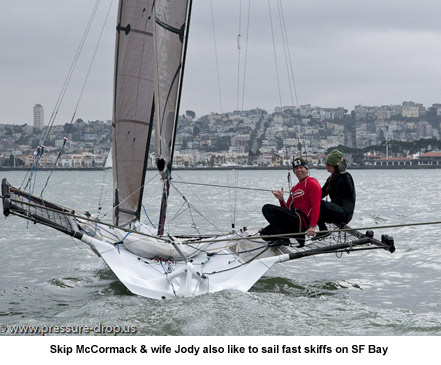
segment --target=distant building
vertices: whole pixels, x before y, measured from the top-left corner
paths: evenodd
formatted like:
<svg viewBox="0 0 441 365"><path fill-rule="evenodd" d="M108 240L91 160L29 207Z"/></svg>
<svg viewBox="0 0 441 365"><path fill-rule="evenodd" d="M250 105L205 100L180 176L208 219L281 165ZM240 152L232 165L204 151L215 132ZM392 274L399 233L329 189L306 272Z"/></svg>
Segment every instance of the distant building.
<svg viewBox="0 0 441 365"><path fill-rule="evenodd" d="M418 159L418 165L441 165L441 152L439 151L431 151L420 155Z"/></svg>
<svg viewBox="0 0 441 365"><path fill-rule="evenodd" d="M402 109L402 115L403 117L414 118L418 118L419 116L419 107L417 106L403 106Z"/></svg>
<svg viewBox="0 0 441 365"><path fill-rule="evenodd" d="M41 129L45 128L44 127L44 110L41 104L35 104L33 108L33 122L34 128Z"/></svg>
<svg viewBox="0 0 441 365"><path fill-rule="evenodd" d="M410 157L391 157L387 158L380 158L375 160L374 163L377 166L411 166L416 164L416 160L415 160Z"/></svg>

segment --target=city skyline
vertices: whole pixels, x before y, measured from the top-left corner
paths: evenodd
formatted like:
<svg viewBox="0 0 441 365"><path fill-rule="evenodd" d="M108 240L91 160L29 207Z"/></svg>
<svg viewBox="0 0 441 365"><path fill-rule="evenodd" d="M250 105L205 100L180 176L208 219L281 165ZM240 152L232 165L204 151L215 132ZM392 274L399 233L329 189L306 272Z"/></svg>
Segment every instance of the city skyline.
<svg viewBox="0 0 441 365"><path fill-rule="evenodd" d="M425 110L435 106L438 110L441 106L441 97L440 102L436 102L430 105L424 105L423 103L419 103L412 100L404 100L397 104L365 105L360 104L348 109L345 108L345 113L348 114L361 108L383 109L387 109L391 107L397 107L416 108L417 110L420 104ZM238 111L241 112L245 112L256 109L262 110L271 114L294 108L301 114L306 110L305 107L312 109L326 109L333 110L342 109L342 106L331 106L325 107L318 105L313 105L308 103L306 104L302 104L298 106L285 105L281 107L277 106L271 110L267 110L258 106L246 110ZM43 126L47 126L49 121L44 121L44 106L38 103L37 103L32 106L33 113L32 118L33 116L32 123L31 121L20 123L0 123L0 124L11 125L23 125L27 124L36 127L36 107L43 115ZM79 119L86 121L111 121L111 119L92 119L81 116L77 116L72 120L63 122L55 123L55 125L62 125L73 122ZM196 113L195 121L204 116L216 114L230 114L235 113L239 110L224 110L222 113L214 111L208 114L198 115ZM412 113L403 114L404 117L412 118L413 117ZM180 115L184 115L185 111L181 109ZM186 111L194 111L191 108Z"/></svg>
<svg viewBox="0 0 441 365"><path fill-rule="evenodd" d="M441 70L438 66L441 58L441 46L437 40L441 34L437 17L441 10L441 4L434 1L399 1L361 3L347 0L323 2L317 1L270 1L270 11L267 1L251 1L248 58L246 75L243 62L246 54L248 3L235 1L213 1L213 18L211 14L211 2L194 0L181 107L181 113L188 109L195 111L198 116L212 113L259 107L268 111L283 105L308 104L324 107L344 107L349 110L356 105L388 105L410 100L429 106L441 100ZM32 105L39 102L50 116L93 6L89 1L79 0L74 4L43 1L38 4L29 0L18 3L6 3L0 17L7 35L0 40L4 54L1 60L0 123L20 124L32 122ZM76 116L92 120L111 120L114 33L117 1L113 1L97 56ZM96 18L98 23L91 29L91 38L85 43L83 63L79 65L72 80L72 88L67 91L56 124L70 122L84 81L84 77L110 2L102 3ZM278 14L279 5L282 4L296 83L297 97L292 97L287 82ZM214 19L221 94L219 99L212 20ZM278 64L275 68L271 29L267 23L271 10ZM237 72L239 63L238 38L240 38L241 73L238 83ZM280 96L278 90L276 68L279 72ZM242 15L240 35L239 26L238 12ZM242 82L245 73L245 92ZM50 17L43 15L43 9Z"/></svg>
<svg viewBox="0 0 441 365"><path fill-rule="evenodd" d="M388 164L399 165L441 165L441 152L432 152L440 150L441 103L428 112L418 104L407 102L401 107L357 107L349 118L343 118L343 108L302 108L293 115L291 112L282 114L277 112L270 114L260 109L244 111L240 117L237 112L206 115L194 122L191 117L183 117L180 122L175 148L174 164L179 167L186 166L270 166L289 165L289 159L298 152L300 142L302 150L315 165L321 164L329 151L337 147L349 152L348 161L357 165ZM52 166L63 149L62 159L58 161L58 166L65 168L86 168L102 166L111 144L111 126L108 122L76 120L67 136L65 126L61 125L51 128L44 145L44 155L39 161L40 168ZM44 131L30 126L0 125L0 166L31 166L35 158L35 148L39 149L39 139ZM418 162L409 156L420 156L427 160ZM393 156L392 160L388 160L388 147ZM341 122L352 119L351 123ZM152 154L155 148L151 145ZM426 115L429 121L423 119Z"/></svg>

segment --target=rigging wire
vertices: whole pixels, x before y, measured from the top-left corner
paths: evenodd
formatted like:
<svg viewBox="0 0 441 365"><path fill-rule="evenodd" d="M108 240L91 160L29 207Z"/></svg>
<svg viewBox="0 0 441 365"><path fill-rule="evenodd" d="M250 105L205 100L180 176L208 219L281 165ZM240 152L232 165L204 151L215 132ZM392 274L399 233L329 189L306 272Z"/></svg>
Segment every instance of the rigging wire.
<svg viewBox="0 0 441 365"><path fill-rule="evenodd" d="M197 197L197 198L202 205L203 205L207 204L201 199L200 194L194 191L189 185L193 185L191 184L187 184L187 182L178 174L177 174L175 170L175 175L181 179L181 181L174 181L174 183L182 183L186 185L189 190L193 193L192 195ZM184 204L187 203L187 209L191 211L191 207L186 198L182 195L184 199ZM192 214L191 217L193 222L192 227L192 228L196 229L200 236L200 234L196 227L196 225L194 221ZM176 214L174 218L176 218ZM180 214L181 215L183 212Z"/></svg>
<svg viewBox="0 0 441 365"><path fill-rule="evenodd" d="M66 135L68 135L72 126L80 103L92 68L99 46L101 42L102 36L104 32L105 26L109 17L110 11L114 0L112 0L109 5L105 19L99 36L91 59L89 65L85 78L83 82L82 88L78 97L76 105L73 113L72 118L67 131L66 130ZM44 192L53 173L66 143L68 138L65 138L63 144L55 161L52 169L40 194L40 197L42 197Z"/></svg>
<svg viewBox="0 0 441 365"><path fill-rule="evenodd" d="M99 216L101 213L102 208L102 204L104 193L105 188L107 188L106 193L107 193L110 187L110 185L105 183L105 182L107 179L107 170L104 166L103 168L103 172L100 185L101 185L100 190L100 194L98 204L97 218L99 218Z"/></svg>
<svg viewBox="0 0 441 365"><path fill-rule="evenodd" d="M200 212L187 200L182 192L177 188L173 182L172 181L170 185L171 185L178 193L183 199L187 201L189 209L190 208L191 208L199 215L205 220L213 227L219 231L220 232L224 232L212 222L204 215Z"/></svg>
<svg viewBox="0 0 441 365"><path fill-rule="evenodd" d="M278 66L277 53L276 54L275 38L274 33L272 16L270 0L268 0L268 5L270 22L272 39L273 46L273 50L275 62L276 77L277 81L279 98L280 106L282 109L282 100L280 82Z"/></svg>
<svg viewBox="0 0 441 365"><path fill-rule="evenodd" d="M217 46L216 39L215 25L214 18L213 5L212 0L210 0L211 12L212 28L213 36L213 40L215 56L216 69L218 86L218 93L220 106L220 110L221 114L223 113L222 102L221 91L220 78L218 60Z"/></svg>
<svg viewBox="0 0 441 365"><path fill-rule="evenodd" d="M282 42L284 49L285 58L285 62L287 70L288 80L292 105L298 109L296 110L300 110L298 98L297 86L296 86L294 70L290 47L290 43L288 38L288 34L285 20L282 0L278 0L277 4L279 13L279 19L281 28L282 36ZM298 134L298 138L299 152L302 156L301 139L301 125L299 125ZM306 148L306 144L304 140L305 154L307 153ZM293 92L294 92L295 102L294 104Z"/></svg>
<svg viewBox="0 0 441 365"><path fill-rule="evenodd" d="M84 46L86 40L91 26L95 17L100 0L96 0L95 4L85 29L79 45L75 54L72 62L61 90L59 94L50 118L48 124L48 126L42 136L39 145L44 147L44 142L48 137L53 126L57 115L62 103L64 99L65 94L71 79ZM25 190L29 182L28 176L31 173L28 171L25 176L20 186L21 189L27 179L28 182L24 188Z"/></svg>
<svg viewBox="0 0 441 365"><path fill-rule="evenodd" d="M67 75L61 91L59 95L50 119L48 123L49 127L43 135L39 145L43 144L46 139L49 135L52 128L68 87L73 74L75 70L76 66L81 54L86 40L101 0L96 0L95 5L83 35L79 46L77 50Z"/></svg>
<svg viewBox="0 0 441 365"><path fill-rule="evenodd" d="M269 248L270 247L266 246L259 252L248 260L234 267L229 268L221 270L215 271L213 271L210 273L205 272L202 274L207 275L212 275L230 271L246 265L253 261L258 257L268 250Z"/></svg>
<svg viewBox="0 0 441 365"><path fill-rule="evenodd" d="M172 223L180 216L186 211L189 209L188 205L185 200L184 200L182 204L173 217L167 220L167 223L170 228L171 223ZM184 208L185 206L185 210Z"/></svg>
<svg viewBox="0 0 441 365"><path fill-rule="evenodd" d="M298 99L297 86L296 86L294 70L293 65L290 48L290 43L288 37L288 33L287 33L285 20L282 2L282 0L279 0L280 3L281 15L283 26L286 42L287 47L288 59L290 67L293 88L296 101L296 105L298 109L299 107L299 103Z"/></svg>
<svg viewBox="0 0 441 365"><path fill-rule="evenodd" d="M240 44L241 36L242 6L242 0L240 0L239 3L239 26L237 38L238 57L237 64L237 77L236 106L236 110L239 110L239 105L240 85L240 70L241 52L241 48Z"/></svg>
<svg viewBox="0 0 441 365"><path fill-rule="evenodd" d="M232 210L232 203L230 185L229 174L227 170L227 174L228 194L229 199L230 213L230 217L231 227L234 228L234 224Z"/></svg>
<svg viewBox="0 0 441 365"><path fill-rule="evenodd" d="M281 30L283 50L284 50L285 60L286 69L288 77L287 76L289 86L292 105L299 107L294 76L293 71L291 59L289 49L289 44L287 36L286 26L284 18L281 0L278 0L277 4L278 8L279 20ZM296 103L294 103L293 89L295 95Z"/></svg>
<svg viewBox="0 0 441 365"><path fill-rule="evenodd" d="M251 0L249 0L248 5L247 27L246 32L245 53L244 67L243 76L242 95L242 99L241 110L242 112L244 109L245 90L246 78L247 64L248 52L249 28L250 20L250 16Z"/></svg>
<svg viewBox="0 0 441 365"><path fill-rule="evenodd" d="M257 188L245 187L238 186L222 185L218 184L200 183L184 181L174 181L174 183L190 185L204 186L215 187L231 189L249 190L253 191L272 192L272 190L270 189Z"/></svg>
<svg viewBox="0 0 441 365"><path fill-rule="evenodd" d="M229 197L230 213L231 214L230 218L231 222L231 226L234 230L235 227L236 217L236 203L237 197L236 190L234 190L233 194L233 198L232 200L231 194L230 177L228 171L227 174L228 193ZM238 175L237 174L237 170L232 170L235 174L235 185L237 186Z"/></svg>
<svg viewBox="0 0 441 365"><path fill-rule="evenodd" d="M112 207L112 209L113 211L123 203L129 199L140 190L146 186L155 178L160 174L158 173L155 175L147 181L137 189L132 192L132 194L128 195L126 198L121 201L116 205Z"/></svg>
<svg viewBox="0 0 441 365"><path fill-rule="evenodd" d="M233 223L235 226L236 222L236 217L237 199L237 190L234 190L233 195ZM234 170L235 172L235 186L239 185L238 184L238 170Z"/></svg>
<svg viewBox="0 0 441 365"><path fill-rule="evenodd" d="M11 199L9 201L45 210L86 221L99 224L113 228L117 228L126 232L131 232L148 237L153 238L169 242L169 240L163 237L147 234L143 232L135 231L104 222L78 215L69 211L62 211L57 209L53 209L48 207L25 202L25 201L13 199L9 196L0 196L1 199ZM412 227L432 225L441 225L441 221L432 221L428 222L423 222L407 223L359 227L339 228L322 232L337 232L344 233L346 232L363 231L378 229L383 229L407 227ZM259 236L255 238L272 238L303 235L306 232L287 233L275 235ZM223 239L217 239L203 240L204 243L240 240L244 240L244 237L236 238L231 237ZM48 226L56 229L56 226L53 226L47 222L43 223ZM204 219L209 220L202 215L201 215ZM27 219L32 220L32 218L27 217ZM198 214L200 213L193 207Z"/></svg>

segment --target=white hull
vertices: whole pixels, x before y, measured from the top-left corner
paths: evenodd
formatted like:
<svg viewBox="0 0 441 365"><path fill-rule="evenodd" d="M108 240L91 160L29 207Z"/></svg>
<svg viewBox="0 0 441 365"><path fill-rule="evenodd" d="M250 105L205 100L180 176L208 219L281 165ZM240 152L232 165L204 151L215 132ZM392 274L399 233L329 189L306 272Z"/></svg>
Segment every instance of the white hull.
<svg viewBox="0 0 441 365"><path fill-rule="evenodd" d="M195 296L230 289L246 292L277 262L287 261L289 257L275 249L267 250L263 241L254 245L262 246L262 251L270 251L264 257L255 259L247 263L230 249L223 249L219 246L232 247L237 247L237 241L227 241L229 236L217 237L218 243L207 243L203 245L205 249L193 255L187 262L182 259L178 260L175 253L169 260L157 258L146 258L128 250L125 244L116 244L105 238L98 239L84 234L81 240L90 245L95 252L103 259L118 278L132 293L142 296L157 299L164 299ZM151 256L152 249L155 245L164 246L164 242L154 242L155 238L147 238L144 242L145 246L151 246L147 250ZM216 250L216 254L209 256L205 250ZM141 246L141 240L137 239L138 246ZM238 236L230 236L231 239ZM109 232L108 227L105 232Z"/></svg>
<svg viewBox="0 0 441 365"><path fill-rule="evenodd" d="M128 232L121 228L92 220L89 215L80 216L72 210L46 201L10 186L5 179L2 181L3 211L6 217L12 214L34 222L48 226L87 243L106 263L124 285L134 294L156 299L194 296L231 289L247 292L274 264L317 254L350 252L369 249L384 249L391 252L395 250L393 238L383 234L381 242L373 238L373 232L364 234L346 227L344 232L335 231L324 240L309 241L301 248L282 246L278 248L272 248L258 236L257 232L234 232L226 235L207 238L194 237L186 239L166 236L155 236L148 227L140 223L133 224Z"/></svg>
<svg viewBox="0 0 441 365"><path fill-rule="evenodd" d="M145 225L139 222L131 226L128 232L121 228L94 221L85 216L74 215L72 210L42 200L10 186L3 180L2 184L4 215L13 214L37 223L44 224L87 243L97 255L101 257L124 285L134 294L156 299L160 299L199 295L229 289L246 291L277 262L288 260L288 255L282 253L279 249L269 248L266 242L255 236L257 232L233 233L228 235L201 239L197 237L186 240L167 236L159 237Z"/></svg>

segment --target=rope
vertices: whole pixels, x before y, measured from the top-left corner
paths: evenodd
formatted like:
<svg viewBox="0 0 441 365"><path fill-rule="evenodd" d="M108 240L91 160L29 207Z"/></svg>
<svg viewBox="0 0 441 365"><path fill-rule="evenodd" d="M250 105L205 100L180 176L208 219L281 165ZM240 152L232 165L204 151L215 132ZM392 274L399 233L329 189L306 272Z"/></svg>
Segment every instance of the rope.
<svg viewBox="0 0 441 365"><path fill-rule="evenodd" d="M127 232L126 234L121 240L114 243L114 246L116 246L119 254L120 254L120 249L119 244L123 244L125 239L133 232Z"/></svg>
<svg viewBox="0 0 441 365"><path fill-rule="evenodd" d="M156 228L157 227L153 224L148 215L145 207L144 204L141 204L141 205L148 220L153 227L155 230Z"/></svg>
<svg viewBox="0 0 441 365"><path fill-rule="evenodd" d="M80 226L78 226L80 230L81 231L85 233L89 236L92 237L96 236L97 230L98 226L97 228L97 223L95 223L94 233L92 234L85 230Z"/></svg>

